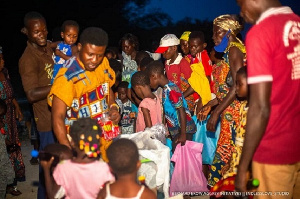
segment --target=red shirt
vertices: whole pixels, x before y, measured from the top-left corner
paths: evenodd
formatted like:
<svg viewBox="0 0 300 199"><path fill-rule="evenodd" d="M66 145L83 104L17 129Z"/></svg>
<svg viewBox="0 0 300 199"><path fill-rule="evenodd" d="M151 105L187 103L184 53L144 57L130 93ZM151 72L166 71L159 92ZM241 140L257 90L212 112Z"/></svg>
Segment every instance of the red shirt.
<svg viewBox="0 0 300 199"><path fill-rule="evenodd" d="M300 21L300 17L296 15L287 7L282 7L278 8L273 8L263 13L257 24L247 33L246 44L248 68L248 83L253 84L265 82L272 82L272 90L270 98L271 111L265 133L254 155L253 160L261 163L272 164L291 164L300 161L300 130L299 126L300 122L300 58L299 41L300 37L298 33Z"/></svg>
<svg viewBox="0 0 300 199"><path fill-rule="evenodd" d="M180 76L183 76L184 79L187 80L190 78L192 72L189 62L185 59L183 58L181 54L178 54L177 58L175 60L172 64L169 64L169 60L168 59L165 63L165 67L167 78L179 87L182 92Z"/></svg>

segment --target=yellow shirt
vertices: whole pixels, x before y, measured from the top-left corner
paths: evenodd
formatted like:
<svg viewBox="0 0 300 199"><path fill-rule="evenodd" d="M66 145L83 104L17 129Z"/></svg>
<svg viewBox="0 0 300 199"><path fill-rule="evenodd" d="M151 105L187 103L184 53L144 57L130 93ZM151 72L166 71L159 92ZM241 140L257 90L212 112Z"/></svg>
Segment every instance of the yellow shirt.
<svg viewBox="0 0 300 199"><path fill-rule="evenodd" d="M48 104L52 107L52 100L54 95L60 99L68 106L67 111L67 116L65 122L66 126L72 125L72 122L78 118L87 117L96 118L100 117L103 112L107 112L109 109L108 105L109 103L109 94L110 88L115 82L115 75L114 71L110 67L107 58L104 58L101 64L93 71L86 71L83 65L76 57L72 57L66 64L63 68L60 69L55 79L50 92L48 96Z"/></svg>

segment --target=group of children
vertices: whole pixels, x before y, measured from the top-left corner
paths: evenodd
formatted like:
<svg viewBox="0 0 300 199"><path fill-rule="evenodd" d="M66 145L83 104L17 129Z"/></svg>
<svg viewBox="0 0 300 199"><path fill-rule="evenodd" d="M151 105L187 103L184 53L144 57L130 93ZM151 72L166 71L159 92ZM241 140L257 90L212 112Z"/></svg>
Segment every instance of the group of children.
<svg viewBox="0 0 300 199"><path fill-rule="evenodd" d="M175 151L177 144L185 145L186 140L194 141L195 134L204 133L197 129L196 121L205 120L210 110L203 108L210 101L214 98L214 87L213 70L217 65L212 63L223 59L217 59L213 52L210 57L207 52L204 34L200 31L185 31L179 39L173 34L168 34L161 38L160 44L155 53L161 53L164 61L154 60L148 51L138 51L138 43L132 34L126 34L120 41L122 48L122 56L120 60L117 59L117 53L112 50L108 49L106 55L112 68L116 74L116 82L113 88L116 97L116 101L120 107L121 119L119 124L122 134L136 133L161 123L166 125L168 132L167 136L172 142L171 151ZM112 175L106 163L99 162L99 138L101 130L94 120L84 118L74 122L70 131L72 139L72 156L64 156L62 163L57 165L54 171L51 167L52 160L48 162L40 161L45 171L45 176L47 188L47 193L50 198L59 195L64 195L68 198L96 198L99 192L98 198L156 198L156 195L147 188L136 183L138 169L141 164L138 159L138 152L135 144L128 140L122 139L113 142L107 151L108 163L114 176ZM223 178L219 182L236 174L237 167L241 152L245 127L247 107L247 93L246 70L243 66L237 73L236 90L237 97L244 102L240 110L240 122L235 140L235 148L230 162L224 168ZM68 20L63 23L61 35L63 42L59 42L53 56L55 63L52 84L55 80L55 76L66 60L73 56L78 50L75 44L79 33L79 25L74 21ZM203 171L207 179L210 165L203 165ZM123 78L123 69L126 69L126 78ZM218 191L216 188L211 191Z"/></svg>

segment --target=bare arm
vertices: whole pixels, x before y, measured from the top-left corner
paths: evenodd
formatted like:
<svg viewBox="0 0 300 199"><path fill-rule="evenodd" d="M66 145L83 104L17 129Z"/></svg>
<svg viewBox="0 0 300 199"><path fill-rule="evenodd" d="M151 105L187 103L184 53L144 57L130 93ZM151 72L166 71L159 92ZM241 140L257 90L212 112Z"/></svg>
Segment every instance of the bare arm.
<svg viewBox="0 0 300 199"><path fill-rule="evenodd" d="M178 115L179 113L180 131L180 135L177 141L175 142L179 143L180 141L181 145L184 145L186 141L186 115L185 111L183 107L181 107L177 109Z"/></svg>
<svg viewBox="0 0 300 199"><path fill-rule="evenodd" d="M109 96L109 113L110 121L111 119L116 126L119 122L121 118L121 116L117 107L115 106L111 106L112 104L116 104L115 99L114 93L113 92L111 88L110 87Z"/></svg>
<svg viewBox="0 0 300 199"><path fill-rule="evenodd" d="M152 123L149 109L145 108L142 107L141 110L143 114L144 118L145 126L150 128L151 126L152 128Z"/></svg>
<svg viewBox="0 0 300 199"><path fill-rule="evenodd" d="M70 147L70 143L67 137L67 133L65 125L65 120L67 108L67 105L59 98L54 95L53 97L52 108L52 115L51 113L52 119L52 124L55 136L60 144L63 144L69 147Z"/></svg>
<svg viewBox="0 0 300 199"><path fill-rule="evenodd" d="M72 45L71 49L72 53L72 56L74 56L78 53L78 49L77 45Z"/></svg>
<svg viewBox="0 0 300 199"><path fill-rule="evenodd" d="M47 194L47 198L52 199L54 199L55 194L56 194L60 187L61 186L57 185L53 177L52 175L51 177L50 171L51 165L54 159L53 157L48 161L41 160L41 166L42 166L44 170L45 184Z"/></svg>
<svg viewBox="0 0 300 199"><path fill-rule="evenodd" d="M15 98L12 100L12 101L15 107L16 111L16 119L17 117L19 121L23 120L23 114L18 103Z"/></svg>
<svg viewBox="0 0 300 199"><path fill-rule="evenodd" d="M55 49L55 55L56 55L64 59L65 60L67 60L71 58L71 56L68 56L66 55L58 49Z"/></svg>
<svg viewBox="0 0 300 199"><path fill-rule="evenodd" d="M242 52L236 47L231 47L229 51L229 60L232 77L234 83L233 85L226 96L216 108L213 112L207 123L207 130L208 130L213 132L217 130L215 129L218 118L223 111L233 102L236 97L236 84L235 86L236 78L236 74L239 69L240 68L244 65L244 61L243 60L244 56Z"/></svg>
<svg viewBox="0 0 300 199"><path fill-rule="evenodd" d="M184 98L185 98L194 93L195 92L193 88L190 86L189 87L183 94Z"/></svg>
<svg viewBox="0 0 300 199"><path fill-rule="evenodd" d="M46 99L48 94L49 94L51 87L51 85L47 85L49 86L38 87L28 90L26 93L27 98L30 103L33 103Z"/></svg>
<svg viewBox="0 0 300 199"><path fill-rule="evenodd" d="M268 123L270 111L270 99L272 83L270 82L261 83L250 85L250 93L249 108L247 116L247 121L245 137L241 158L239 163L237 176L235 182L235 186L237 191L246 191L246 187L247 179L246 175L254 153L262 138L266 129Z"/></svg>

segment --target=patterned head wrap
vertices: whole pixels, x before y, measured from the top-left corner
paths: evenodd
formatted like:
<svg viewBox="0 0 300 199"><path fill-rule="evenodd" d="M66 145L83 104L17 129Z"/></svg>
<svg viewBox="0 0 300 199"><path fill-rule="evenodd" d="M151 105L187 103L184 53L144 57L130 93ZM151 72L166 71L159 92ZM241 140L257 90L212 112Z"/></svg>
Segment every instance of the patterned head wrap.
<svg viewBox="0 0 300 199"><path fill-rule="evenodd" d="M191 32L190 31L186 31L181 35L180 39L181 41L181 39L187 41L189 40L189 36Z"/></svg>
<svg viewBox="0 0 300 199"><path fill-rule="evenodd" d="M240 24L237 18L237 16L233 15L225 14L227 15L222 15L214 19L213 24L227 31L230 29L232 34L236 35L243 29L243 25Z"/></svg>

